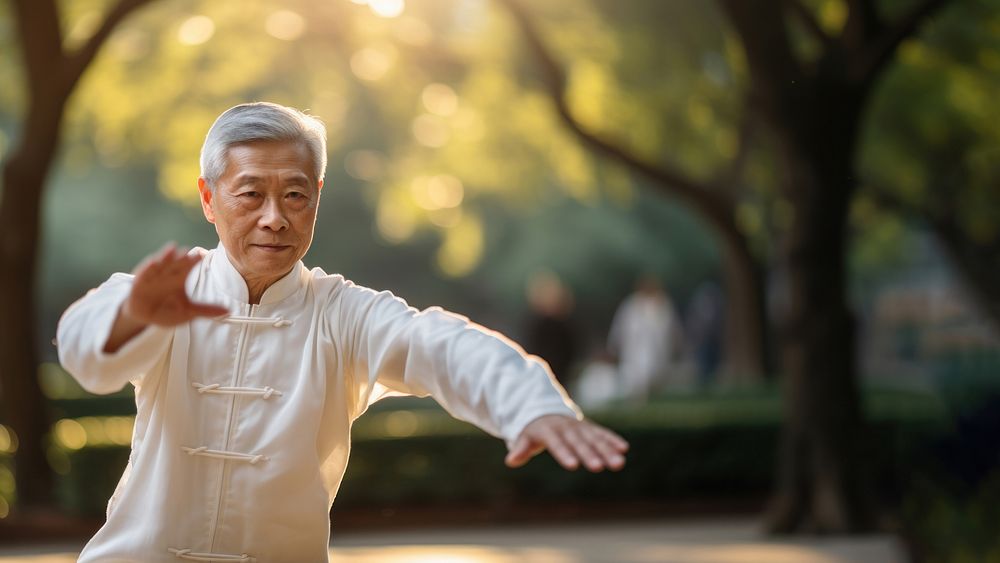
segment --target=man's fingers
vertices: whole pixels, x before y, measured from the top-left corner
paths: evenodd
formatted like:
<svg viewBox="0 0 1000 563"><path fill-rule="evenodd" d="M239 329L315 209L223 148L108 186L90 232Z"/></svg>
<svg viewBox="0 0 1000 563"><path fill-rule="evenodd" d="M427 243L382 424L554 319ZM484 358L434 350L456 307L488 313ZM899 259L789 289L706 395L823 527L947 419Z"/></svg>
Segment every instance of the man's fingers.
<svg viewBox="0 0 1000 563"><path fill-rule="evenodd" d="M579 465L579 461L572 449L556 432L547 429L538 435L533 435L527 432L523 433L516 441L505 461L509 467L520 467L540 452L547 450L560 465L569 470L575 470Z"/></svg>
<svg viewBox="0 0 1000 563"><path fill-rule="evenodd" d="M625 459L623 454L624 450L616 443L594 429L592 445L596 452L602 459L606 467L616 471L621 469L624 465Z"/></svg>
<svg viewBox="0 0 1000 563"><path fill-rule="evenodd" d="M609 443L621 453L626 453L629 449L629 444L626 440L616 433L603 427L596 427L595 425L594 429L599 432L605 441Z"/></svg>
<svg viewBox="0 0 1000 563"><path fill-rule="evenodd" d="M186 249L170 247L168 252L158 256L137 268L135 274L138 282L151 287L164 288L177 286L184 283L189 273L202 258L201 254L188 254Z"/></svg>
<svg viewBox="0 0 1000 563"><path fill-rule="evenodd" d="M172 260L176 249L176 244L173 242L167 242L162 248L152 255L150 260L152 264L162 265Z"/></svg>
<svg viewBox="0 0 1000 563"><path fill-rule="evenodd" d="M522 465L535 453L546 448L556 461L566 469L574 470L582 464L590 471L597 472L607 469L618 471L625 466L625 453L629 447L628 443L617 434L601 426L585 420L579 420L561 415L546 415L537 419L528 425L515 442L507 458L508 465L515 467Z"/></svg>
<svg viewBox="0 0 1000 563"><path fill-rule="evenodd" d="M617 434L605 428L591 424L586 431L591 435L591 439L599 443L604 447L610 448L615 451L622 454L628 451L629 445L627 441Z"/></svg>
<svg viewBox="0 0 1000 563"><path fill-rule="evenodd" d="M547 431L542 438L542 442L556 461L565 468L569 470L576 470L579 466L581 461L574 449L567 441L560 432L552 431Z"/></svg>
<svg viewBox="0 0 1000 563"><path fill-rule="evenodd" d="M149 277L162 275L167 267L174 262L177 248L175 243L169 242L152 254L146 257L132 272L138 277Z"/></svg>
<svg viewBox="0 0 1000 563"><path fill-rule="evenodd" d="M505 462L508 466L514 468L522 466L535 455L540 451L539 447L533 445L531 440L527 437L523 435L516 440L506 458Z"/></svg>
<svg viewBox="0 0 1000 563"><path fill-rule="evenodd" d="M172 255L174 248L174 243L168 243L152 254L143 259L136 267L133 272L137 277L147 272L158 270L162 267L163 260L168 256Z"/></svg>
<svg viewBox="0 0 1000 563"><path fill-rule="evenodd" d="M624 465L625 461L624 454L628 449L628 443L622 438L613 432L595 424L585 422L581 428L580 433L598 457L602 465L602 469L606 468L619 471Z"/></svg>
<svg viewBox="0 0 1000 563"><path fill-rule="evenodd" d="M596 443L592 436L577 428L569 427L565 432L566 440L573 449L578 459L582 460L584 466L591 472L598 472L605 468L604 458L595 450Z"/></svg>
<svg viewBox="0 0 1000 563"><path fill-rule="evenodd" d="M168 266L169 275L186 278L188 274L202 258L202 256L197 254L187 255L177 258L173 263Z"/></svg>

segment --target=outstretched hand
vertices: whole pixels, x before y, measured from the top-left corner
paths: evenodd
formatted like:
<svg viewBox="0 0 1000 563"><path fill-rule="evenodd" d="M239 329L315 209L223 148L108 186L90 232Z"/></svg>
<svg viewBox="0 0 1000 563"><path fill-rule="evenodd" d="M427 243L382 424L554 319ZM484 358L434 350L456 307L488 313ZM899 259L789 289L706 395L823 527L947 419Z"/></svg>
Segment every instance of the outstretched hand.
<svg viewBox="0 0 1000 563"><path fill-rule="evenodd" d="M137 322L147 325L172 326L182 324L198 317L212 317L226 314L228 310L221 306L191 302L186 292L185 281L190 271L203 257L198 254L188 254L186 250L177 248L171 243L155 254L144 260L133 272L135 277L129 298L122 307L122 314Z"/></svg>
<svg viewBox="0 0 1000 563"><path fill-rule="evenodd" d="M520 467L537 454L547 449L560 465L569 470L576 470L581 464L592 472L599 472L605 469L616 471L622 469L625 463L624 455L630 446L623 438L611 430L586 420L581 421L571 417L562 415L548 415L537 418L527 425L510 448L505 460L509 467Z"/></svg>
<svg viewBox="0 0 1000 563"><path fill-rule="evenodd" d="M179 325L198 317L216 317L228 313L228 309L215 305L192 302L186 293L185 280L192 269L203 257L197 254L190 254L171 243L144 260L133 272L135 278L128 298L123 304L104 349L108 353L113 353L149 325L169 327Z"/></svg>

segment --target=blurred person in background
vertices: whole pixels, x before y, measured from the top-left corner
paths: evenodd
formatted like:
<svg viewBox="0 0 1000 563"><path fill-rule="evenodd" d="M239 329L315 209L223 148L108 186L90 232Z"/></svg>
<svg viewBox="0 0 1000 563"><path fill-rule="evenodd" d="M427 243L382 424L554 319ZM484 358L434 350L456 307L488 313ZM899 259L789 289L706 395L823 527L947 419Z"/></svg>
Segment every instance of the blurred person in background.
<svg viewBox="0 0 1000 563"><path fill-rule="evenodd" d="M635 291L624 300L615 313L608 336L608 349L618 360L619 379L622 398L633 403L645 403L654 389L667 384L673 362L681 346L683 336L679 319L672 301L659 279L655 276L647 274L639 278Z"/></svg>
<svg viewBox="0 0 1000 563"><path fill-rule="evenodd" d="M574 300L572 292L554 273L547 271L536 272L530 279L526 288L529 307L529 315L526 322L524 345L527 352L538 356L547 362L558 382L565 387L569 385L571 378L571 370L577 354L578 344L577 332L572 319Z"/></svg>
<svg viewBox="0 0 1000 563"><path fill-rule="evenodd" d="M687 308L686 323L686 340L689 350L693 354L698 388L704 391L711 386L721 363L723 331L724 327L724 296L719 284L709 279L698 286Z"/></svg>
<svg viewBox="0 0 1000 563"><path fill-rule="evenodd" d="M390 394L431 395L455 416L471 422L508 442L507 464L515 468L546 448L567 469L621 469L627 444L616 434L584 419L543 364L500 335L436 307L419 312L388 292L376 292L300 262L312 240L326 164L325 127L316 119L293 109L266 102L231 107L216 120L204 141L198 185L204 215L216 228L220 243L212 250L181 251L170 245L141 263L132 274L117 273L70 307L58 323L60 362L88 391L104 394L134 385L137 411L129 462L108 505L106 522L84 549L79 561L158 562L179 561L328 561L329 512L348 462L351 424L375 401Z"/></svg>

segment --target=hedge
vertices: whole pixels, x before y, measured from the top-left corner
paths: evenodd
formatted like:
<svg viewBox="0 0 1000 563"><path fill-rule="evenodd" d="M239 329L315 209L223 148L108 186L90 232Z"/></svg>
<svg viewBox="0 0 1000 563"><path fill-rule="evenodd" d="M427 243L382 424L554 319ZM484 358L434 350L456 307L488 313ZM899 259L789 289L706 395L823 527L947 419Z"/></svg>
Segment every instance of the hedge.
<svg viewBox="0 0 1000 563"><path fill-rule="evenodd" d="M359 420L355 427L350 464L336 503L340 507L481 503L485 506L544 501L599 500L631 501L742 498L765 494L771 487L780 429L780 405L774 392L737 396L689 396L663 400L642 409L619 408L594 417L619 431L631 444L626 470L616 473L565 472L547 455L539 456L524 467L513 471L502 464L506 450L503 442L449 416L429 402L408 400L385 401ZM897 502L910 472L928 455L926 445L949 431L947 419L932 400L896 393L869 395L869 429L861 446L864 462L870 467L885 501ZM59 498L68 511L83 515L100 515L129 456L125 447L87 447L74 451L63 451L70 470L59 480Z"/></svg>

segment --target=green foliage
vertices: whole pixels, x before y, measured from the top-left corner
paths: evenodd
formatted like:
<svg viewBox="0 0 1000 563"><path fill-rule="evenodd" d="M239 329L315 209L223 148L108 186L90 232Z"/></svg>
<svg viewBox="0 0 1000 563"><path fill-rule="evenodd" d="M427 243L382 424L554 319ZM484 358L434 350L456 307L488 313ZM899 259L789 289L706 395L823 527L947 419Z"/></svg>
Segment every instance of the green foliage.
<svg viewBox="0 0 1000 563"><path fill-rule="evenodd" d="M354 177L371 186L369 204L376 206L378 236L393 244L409 241L427 229L441 241L435 261L441 273L453 276L469 275L481 260L485 250L479 196L523 212L547 200L549 193L594 205L604 194L626 202L638 185L620 169L592 157L559 122L509 14L490 3L472 8L453 1L414 3L397 19L376 18L367 7L348 3L258 2L251 5L190 0L152 3L121 24L87 74L70 104L67 120L67 163L79 170L96 161L111 169L137 161L155 164L159 187L172 198L192 206L198 147L208 125L223 108L246 99L268 99L310 109L328 122L332 170L344 165ZM574 0L544 6L542 22L570 76L570 101L586 125L655 161L664 158L710 177L734 151L741 75L729 62L739 56L710 5L644 2L615 7ZM68 47L76 47L94 28L107 2L66 2L63 13ZM441 209L427 205L420 193L429 177L458 180L459 204ZM662 49L662 26L655 21L667 21L676 46ZM0 99L0 111L17 119L17 103ZM0 72L17 72L18 61L5 58ZM360 150L368 157L366 166L354 166ZM288 34L287 21L298 22L297 33ZM650 68L670 70L669 80ZM553 26L551 16L570 19Z"/></svg>
<svg viewBox="0 0 1000 563"><path fill-rule="evenodd" d="M924 33L902 45L895 63L891 66L874 97L864 131L860 167L864 181L877 190L888 191L912 206L930 213L954 213L972 240L982 243L1000 238L1000 231L994 218L1000 214L997 186L1000 181L1000 129L994 125L1000 120L1000 111L993 99L1000 84L1000 4L993 0L952 2L940 17L928 23ZM877 216L856 214L862 225L869 224L866 219L880 220Z"/></svg>
<svg viewBox="0 0 1000 563"><path fill-rule="evenodd" d="M919 554L920 561L927 563L995 563L1000 561L1000 471L997 471L970 496L957 495L952 487L924 478L916 482L902 509L905 536L912 550Z"/></svg>

